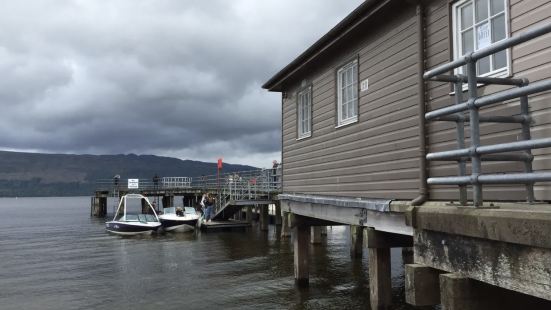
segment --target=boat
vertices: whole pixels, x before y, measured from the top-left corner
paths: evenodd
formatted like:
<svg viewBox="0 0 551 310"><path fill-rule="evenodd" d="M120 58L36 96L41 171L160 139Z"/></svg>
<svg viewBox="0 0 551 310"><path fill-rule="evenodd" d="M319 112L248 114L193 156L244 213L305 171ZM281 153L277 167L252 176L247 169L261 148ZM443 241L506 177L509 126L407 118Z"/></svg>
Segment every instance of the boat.
<svg viewBox="0 0 551 310"><path fill-rule="evenodd" d="M176 207L178 208L173 207L169 208L163 208L163 214L159 215L159 218L163 228L166 231L171 231L180 232L194 230L200 217L197 213L195 209L191 207Z"/></svg>
<svg viewBox="0 0 551 310"><path fill-rule="evenodd" d="M138 194L128 194L121 197L117 210L112 221L106 222L106 229L108 232L120 235L127 235L150 234L153 232L158 230L161 225L160 221L154 209L147 198L145 196ZM127 203L129 199L144 200L146 204L153 214L127 214Z"/></svg>

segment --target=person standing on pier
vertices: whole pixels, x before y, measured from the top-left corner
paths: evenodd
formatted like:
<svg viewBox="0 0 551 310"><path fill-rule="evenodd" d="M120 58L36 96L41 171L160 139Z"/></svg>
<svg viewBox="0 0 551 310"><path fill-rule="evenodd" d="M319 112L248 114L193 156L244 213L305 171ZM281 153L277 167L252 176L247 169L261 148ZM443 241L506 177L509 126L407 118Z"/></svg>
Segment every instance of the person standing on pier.
<svg viewBox="0 0 551 310"><path fill-rule="evenodd" d="M208 193L205 203L205 207L206 205L204 217L205 222L211 222L213 213L214 201L213 197L209 194Z"/></svg>

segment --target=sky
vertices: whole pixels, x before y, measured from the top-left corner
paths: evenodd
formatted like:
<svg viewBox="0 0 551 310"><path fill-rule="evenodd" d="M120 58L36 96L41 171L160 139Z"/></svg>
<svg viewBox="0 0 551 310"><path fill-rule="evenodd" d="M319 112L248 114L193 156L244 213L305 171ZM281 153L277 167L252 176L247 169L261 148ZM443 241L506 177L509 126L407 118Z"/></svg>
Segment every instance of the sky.
<svg viewBox="0 0 551 310"><path fill-rule="evenodd" d="M274 159L281 161L281 98L279 93L271 93L261 88L262 84L306 49L360 4L361 0L133 0L0 0L0 107L2 118L0 125L0 150L80 154L149 154L212 162L222 157L224 162L269 167Z"/></svg>

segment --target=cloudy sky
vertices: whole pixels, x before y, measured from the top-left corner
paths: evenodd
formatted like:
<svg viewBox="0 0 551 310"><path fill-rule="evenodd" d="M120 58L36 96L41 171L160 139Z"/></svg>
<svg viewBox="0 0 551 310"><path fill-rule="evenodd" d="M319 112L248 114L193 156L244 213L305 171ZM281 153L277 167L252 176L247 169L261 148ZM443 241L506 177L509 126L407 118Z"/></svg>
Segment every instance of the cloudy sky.
<svg viewBox="0 0 551 310"><path fill-rule="evenodd" d="M2 114L0 125L0 149L52 153L101 154L152 154L207 161L223 156L225 162L269 166L272 160L280 158L280 94L261 90L261 85L360 4L361 0L120 0L0 0L0 107Z"/></svg>

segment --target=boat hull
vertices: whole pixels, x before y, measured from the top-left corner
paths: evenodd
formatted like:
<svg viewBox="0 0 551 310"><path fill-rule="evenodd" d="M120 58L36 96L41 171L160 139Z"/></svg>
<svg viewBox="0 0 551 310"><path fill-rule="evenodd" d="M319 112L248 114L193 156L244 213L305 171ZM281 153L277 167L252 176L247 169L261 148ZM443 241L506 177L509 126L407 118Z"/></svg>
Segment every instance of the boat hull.
<svg viewBox="0 0 551 310"><path fill-rule="evenodd" d="M191 219L166 219L161 216L160 219L163 229L166 231L182 232L194 230L198 220L197 218Z"/></svg>
<svg viewBox="0 0 551 310"><path fill-rule="evenodd" d="M106 223L106 230L111 233L119 235L128 235L126 236L145 234L150 234L156 231L162 225L159 223L150 223L146 224L138 223L128 223L113 221Z"/></svg>

